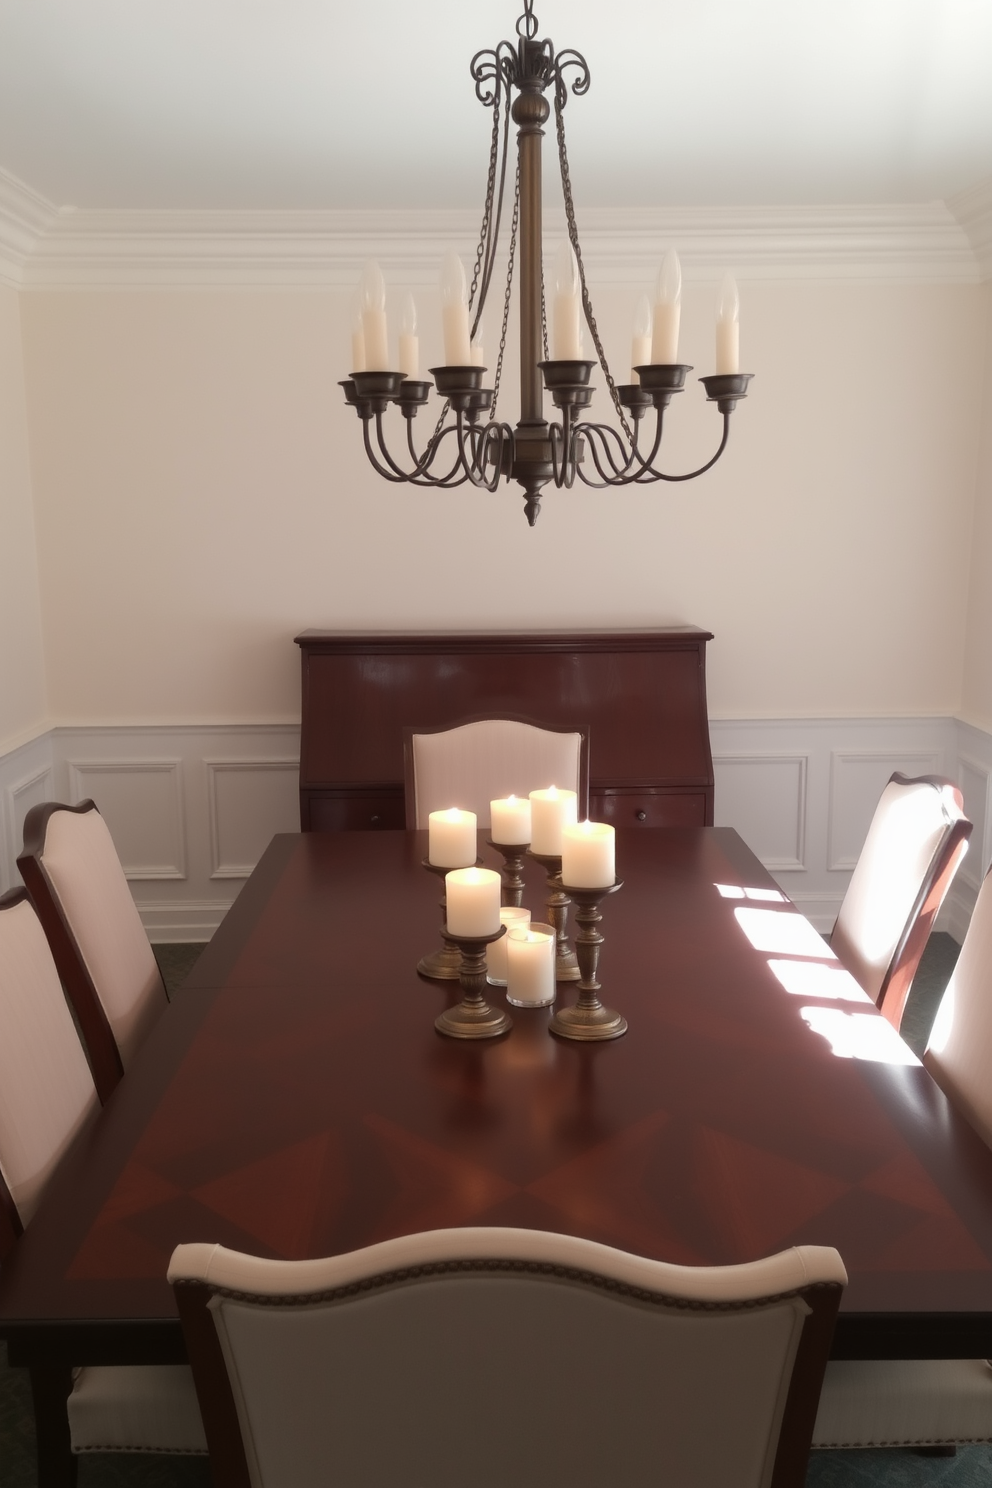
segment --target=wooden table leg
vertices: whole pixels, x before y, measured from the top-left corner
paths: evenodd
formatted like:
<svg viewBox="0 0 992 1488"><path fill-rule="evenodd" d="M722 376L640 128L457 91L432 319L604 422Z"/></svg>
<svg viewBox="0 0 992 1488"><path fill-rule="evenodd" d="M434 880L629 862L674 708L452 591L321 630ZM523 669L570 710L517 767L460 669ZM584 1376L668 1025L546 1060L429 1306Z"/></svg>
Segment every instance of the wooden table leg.
<svg viewBox="0 0 992 1488"><path fill-rule="evenodd" d="M38 1481L39 1488L75 1488L77 1476L77 1458L72 1454L66 1402L72 1387L72 1373L71 1368L32 1366L30 1371L36 1430Z"/></svg>

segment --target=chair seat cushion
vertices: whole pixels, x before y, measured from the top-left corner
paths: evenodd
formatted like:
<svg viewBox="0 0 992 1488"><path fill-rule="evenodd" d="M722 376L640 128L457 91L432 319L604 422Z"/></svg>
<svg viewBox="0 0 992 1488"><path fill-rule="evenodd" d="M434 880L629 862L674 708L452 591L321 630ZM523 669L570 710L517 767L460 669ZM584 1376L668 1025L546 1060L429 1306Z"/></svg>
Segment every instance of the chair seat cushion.
<svg viewBox="0 0 992 1488"><path fill-rule="evenodd" d="M985 1360L890 1360L886 1361L833 1361L828 1364L813 1436L813 1448L933 1445L992 1440L992 1366Z"/></svg>
<svg viewBox="0 0 992 1488"><path fill-rule="evenodd" d="M91 1366L80 1370L67 1404L73 1452L137 1451L206 1454L207 1446L191 1371L184 1365L150 1366Z"/></svg>

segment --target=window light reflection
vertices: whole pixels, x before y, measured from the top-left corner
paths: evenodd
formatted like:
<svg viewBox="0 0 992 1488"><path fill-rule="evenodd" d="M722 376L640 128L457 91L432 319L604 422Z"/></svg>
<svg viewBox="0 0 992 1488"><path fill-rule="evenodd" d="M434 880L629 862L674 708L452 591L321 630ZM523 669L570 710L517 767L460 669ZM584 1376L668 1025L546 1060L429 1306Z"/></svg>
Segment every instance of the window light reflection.
<svg viewBox="0 0 992 1488"><path fill-rule="evenodd" d="M846 969L838 965L829 965L822 962L783 960L771 958L768 963L775 976L787 992L793 995L833 1001L839 1000L871 1004L871 999Z"/></svg>
<svg viewBox="0 0 992 1488"><path fill-rule="evenodd" d="M812 1030L827 1040L835 1057L860 1060L891 1065L919 1066L921 1062L884 1018L875 1013L853 1013L837 1008L805 1007L800 1009L800 1015Z"/></svg>
<svg viewBox="0 0 992 1488"><path fill-rule="evenodd" d="M716 883L714 886L722 897L730 899L745 899L783 903L787 902L786 896L780 890L764 888L754 888Z"/></svg>
<svg viewBox="0 0 992 1488"><path fill-rule="evenodd" d="M742 930L756 950L780 955L808 957L828 961L835 961L836 957L812 925L800 913L740 907L733 912Z"/></svg>

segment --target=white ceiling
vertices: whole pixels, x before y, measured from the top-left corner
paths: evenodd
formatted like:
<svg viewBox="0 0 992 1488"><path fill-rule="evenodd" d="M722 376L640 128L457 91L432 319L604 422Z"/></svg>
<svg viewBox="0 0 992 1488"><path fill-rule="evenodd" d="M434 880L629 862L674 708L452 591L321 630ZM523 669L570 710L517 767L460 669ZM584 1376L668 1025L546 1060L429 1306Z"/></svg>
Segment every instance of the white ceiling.
<svg viewBox="0 0 992 1488"><path fill-rule="evenodd" d="M195 208L476 207L484 186L490 125L467 72L472 53L512 36L521 0L226 0L0 0L0 166L60 207ZM597 206L919 202L946 197L992 177L992 0L535 0L541 35L586 54L593 80L589 95L569 102L566 117L577 200Z"/></svg>

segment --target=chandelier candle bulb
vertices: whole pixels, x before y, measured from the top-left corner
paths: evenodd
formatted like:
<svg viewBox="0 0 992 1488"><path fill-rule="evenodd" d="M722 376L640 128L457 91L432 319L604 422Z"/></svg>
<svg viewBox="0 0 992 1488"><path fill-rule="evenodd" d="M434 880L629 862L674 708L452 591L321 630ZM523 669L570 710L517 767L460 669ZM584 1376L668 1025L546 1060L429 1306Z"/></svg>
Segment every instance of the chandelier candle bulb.
<svg viewBox="0 0 992 1488"><path fill-rule="evenodd" d="M445 366L467 366L472 365L467 284L464 267L458 255L450 251L445 256L442 267L441 282L442 313Z"/></svg>
<svg viewBox="0 0 992 1488"><path fill-rule="evenodd" d="M679 336L682 278L680 262L674 249L669 249L664 256L656 282L653 324L652 352L650 362L655 365L672 365L678 363L678 342Z"/></svg>
<svg viewBox="0 0 992 1488"><path fill-rule="evenodd" d="M419 380L419 339L417 335L417 315L415 302L412 294L408 293L404 302L399 339L399 368L406 379Z"/></svg>
<svg viewBox="0 0 992 1488"><path fill-rule="evenodd" d="M510 845L524 845L531 841L531 802L525 798L511 797L490 801L492 842Z"/></svg>
<svg viewBox="0 0 992 1488"><path fill-rule="evenodd" d="M507 984L508 975L507 962L507 941L510 931L516 929L526 930L530 925L531 913L528 909L512 906L503 906L500 910L500 923L507 927L507 935L490 943L486 948L487 979L491 985L503 986Z"/></svg>
<svg viewBox="0 0 992 1488"><path fill-rule="evenodd" d="M647 296L642 294L636 309L633 326L631 354L631 383L638 386L640 379L636 367L649 364L652 360L652 322L651 309Z"/></svg>
<svg viewBox="0 0 992 1488"><path fill-rule="evenodd" d="M351 372L363 372L367 370L366 355L361 306L357 298L353 306L351 340Z"/></svg>
<svg viewBox="0 0 992 1488"><path fill-rule="evenodd" d="M735 279L728 273L722 282L717 310L716 333L716 374L737 374L739 370L739 295Z"/></svg>
<svg viewBox="0 0 992 1488"><path fill-rule="evenodd" d="M487 937L499 931L501 923L500 916L501 877L499 873L485 868L464 867L452 870L445 875L447 914L447 930L450 935L464 938Z"/></svg>
<svg viewBox="0 0 992 1488"><path fill-rule="evenodd" d="M428 822L429 835L428 844L428 862L436 867L461 868L474 864L478 855L477 834L477 819L474 813L456 808L429 813Z"/></svg>
<svg viewBox="0 0 992 1488"><path fill-rule="evenodd" d="M389 371L388 334L386 311L386 293L385 282L378 264L369 260L363 273L361 285L361 313L367 371Z"/></svg>
<svg viewBox="0 0 992 1488"><path fill-rule="evenodd" d="M615 858L615 831L611 825L587 821L573 825L564 825L562 832L562 883L575 888L604 888L612 886L616 879Z"/></svg>
<svg viewBox="0 0 992 1488"><path fill-rule="evenodd" d="M554 928L549 925L533 924L526 928L509 927L506 935L507 1001L516 1006L542 1007L553 1003L556 995L555 972L556 937Z"/></svg>
<svg viewBox="0 0 992 1488"><path fill-rule="evenodd" d="M581 322L581 284L576 256L570 243L566 241L561 244L557 252L555 262L555 292L553 322L553 356L555 360L581 360L583 356L583 342Z"/></svg>
<svg viewBox="0 0 992 1488"><path fill-rule="evenodd" d="M553 785L546 790L531 791L529 798L531 810L531 852L543 856L560 856L562 851L562 830L564 825L577 823L577 797L575 791L559 790Z"/></svg>
<svg viewBox="0 0 992 1488"><path fill-rule="evenodd" d="M471 365L479 367L485 367L484 350L484 338L485 330L484 321L480 320L470 344L471 360Z"/></svg>

